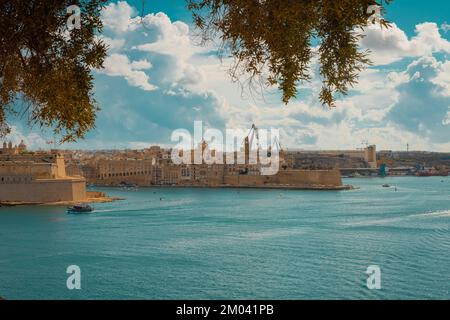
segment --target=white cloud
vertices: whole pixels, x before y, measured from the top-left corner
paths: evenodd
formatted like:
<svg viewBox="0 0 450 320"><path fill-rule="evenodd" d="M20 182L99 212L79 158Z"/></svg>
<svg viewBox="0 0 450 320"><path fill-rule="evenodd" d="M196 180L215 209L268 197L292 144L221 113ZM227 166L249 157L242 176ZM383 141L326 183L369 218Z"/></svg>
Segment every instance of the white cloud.
<svg viewBox="0 0 450 320"><path fill-rule="evenodd" d="M199 67L190 61L197 53L207 52L208 48L196 45L191 37L189 26L185 23L180 21L172 22L166 14L161 12L155 14L151 13L143 17L138 16L136 11L126 2L121 1L117 3L110 3L105 9L102 15L106 33L101 37L109 47L109 55L118 54L129 56L144 56L151 60L159 59L159 65L165 64L165 72L158 74L158 81L175 86L190 86L200 81L204 76ZM144 74L135 74L134 78L139 76L141 85L144 80ZM130 77L130 72L126 72L127 76Z"/></svg>
<svg viewBox="0 0 450 320"><path fill-rule="evenodd" d="M445 32L448 32L450 29L450 24L447 24L446 22L441 25L441 29Z"/></svg>
<svg viewBox="0 0 450 320"><path fill-rule="evenodd" d="M144 17L136 16L137 12L125 2L108 5L105 20L105 40L111 47L104 71L107 75L124 77L129 84L147 90L160 89L165 108L178 119L198 119L207 122L211 119L224 119L228 128L250 128L252 122L262 128L278 127L281 131L282 146L313 149L322 148L359 148L363 140L378 144L380 149L403 149L407 142L419 149L446 150L450 143L433 141L433 129L430 123L419 123L417 131L407 130L395 119L386 118L393 108L416 102L409 100L402 90L421 84L423 92L433 98L436 93L443 94L450 93L450 62L441 63L434 60L420 61L420 66L411 64L407 70L396 70L368 69L362 72L358 83L352 90L350 96L339 99L335 109L324 108L317 99L321 86L320 76L316 73L311 81L300 86L301 98L285 106L280 101L280 93L275 89L266 91L263 98L250 94L248 90L242 91L239 85L231 82L228 71L232 59L225 58L221 63L217 57L207 54L211 48L198 47L192 38L189 26L183 22L174 22L164 13L149 14ZM434 23L423 23L416 26L416 36L409 38L396 24L390 29L369 28L362 42L363 47L373 50L372 58L377 66L387 65L405 58L431 57L436 53L450 53L450 43L440 35L438 26ZM128 131L141 126L144 120L169 127L168 121L177 122L166 113L158 111L159 106L154 106L149 103L147 107L151 117L161 117L161 119L146 118L136 109L136 114L126 115L120 120ZM413 115L429 105L415 103ZM431 78L425 71L427 65L436 72ZM142 137L134 137L134 146L141 145ZM439 124L447 121L448 115L444 116L440 113ZM201 101L208 101L211 107L207 108ZM125 99L126 105L135 103ZM199 96L205 98L198 103Z"/></svg>
<svg viewBox="0 0 450 320"><path fill-rule="evenodd" d="M165 14L160 12L156 14L149 14L142 19L143 28L148 28L157 32L157 40L154 42L141 44L134 47L134 48L142 51L153 52L174 56L185 60L191 57L194 53L202 51L202 48L193 45L189 34L189 26L183 22L177 21L172 23L169 17Z"/></svg>
<svg viewBox="0 0 450 320"><path fill-rule="evenodd" d="M447 61L439 65L439 70L437 76L433 80L433 82L440 86L444 89L443 94L445 94L450 97L450 61Z"/></svg>
<svg viewBox="0 0 450 320"><path fill-rule="evenodd" d="M125 40L123 39L112 39L108 37L102 35L98 38L104 42L108 48L108 53L110 54L118 51L122 48L125 43Z"/></svg>
<svg viewBox="0 0 450 320"><path fill-rule="evenodd" d="M142 60L133 61L130 65L132 69L137 70L142 70L149 69L153 67L151 63L148 61L144 59Z"/></svg>
<svg viewBox="0 0 450 320"><path fill-rule="evenodd" d="M403 30L402 30L394 23L391 28L382 28L376 25L366 29L364 33L365 37L361 41L362 47L372 50L371 58L376 65L386 65L400 60L406 57L412 57L429 56L436 52L450 53L450 42L441 36L439 32L439 28L436 23L427 22L416 25L416 36L409 39Z"/></svg>
<svg viewBox="0 0 450 320"><path fill-rule="evenodd" d="M136 10L132 7L125 1L120 1L117 3L111 3L106 6L102 12L101 18L103 22L104 27L112 30L117 33L123 33L129 30L132 26L132 16L136 14Z"/></svg>
<svg viewBox="0 0 450 320"><path fill-rule="evenodd" d="M444 126L445 125L450 125L450 107L449 105L449 110L446 114L442 122Z"/></svg>
<svg viewBox="0 0 450 320"><path fill-rule="evenodd" d="M141 88L144 90L149 91L155 90L158 88L149 82L149 77L146 73L140 70L149 69L152 67L151 63L145 60L134 61L130 63L128 57L122 54L114 53L106 58L104 64L104 69L100 70L101 73L104 73L110 76L123 76L127 81L130 85Z"/></svg>
<svg viewBox="0 0 450 320"><path fill-rule="evenodd" d="M386 121L391 121L402 127L405 130L435 142L445 143L450 141L450 128L445 126L446 116L450 102L450 96L445 87L438 82L443 82L441 75L443 71L443 63L432 57L422 57L411 63L403 73L408 76L409 80L400 84L396 87L399 97L395 104L390 108L389 113L385 116Z"/></svg>

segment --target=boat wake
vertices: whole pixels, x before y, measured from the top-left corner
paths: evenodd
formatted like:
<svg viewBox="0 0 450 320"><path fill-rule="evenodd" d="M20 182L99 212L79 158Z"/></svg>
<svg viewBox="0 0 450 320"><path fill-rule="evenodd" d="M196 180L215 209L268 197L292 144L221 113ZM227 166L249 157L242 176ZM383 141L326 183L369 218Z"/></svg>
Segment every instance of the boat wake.
<svg viewBox="0 0 450 320"><path fill-rule="evenodd" d="M450 217L450 210L444 210L440 211L430 212L420 214L412 215L413 216L431 217Z"/></svg>
<svg viewBox="0 0 450 320"><path fill-rule="evenodd" d="M435 218L450 217L450 210L440 210L442 211L427 212L415 214L406 215L402 216L388 218L384 218L369 220L363 220L352 222L345 222L340 225L347 226L361 226L382 225L386 225L394 223L401 222L414 219L429 218Z"/></svg>

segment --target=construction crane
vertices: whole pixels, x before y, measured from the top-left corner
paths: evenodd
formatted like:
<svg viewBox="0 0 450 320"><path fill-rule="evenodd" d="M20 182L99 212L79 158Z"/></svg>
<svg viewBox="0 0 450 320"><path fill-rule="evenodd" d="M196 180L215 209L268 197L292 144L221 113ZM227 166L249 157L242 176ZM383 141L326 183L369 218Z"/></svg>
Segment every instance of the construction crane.
<svg viewBox="0 0 450 320"><path fill-rule="evenodd" d="M255 124L252 124L252 126L247 136L244 140L243 143L246 149L244 150L249 150L251 149L253 145L254 139L256 136L256 141L257 151L261 150L262 149L259 138L259 131ZM267 153L268 157L271 157L272 149L272 147L275 147L280 153L283 151L281 145L277 136L275 136L272 140L268 148Z"/></svg>
<svg viewBox="0 0 450 320"><path fill-rule="evenodd" d="M250 161L250 151L253 145L253 143L256 136L257 151L258 150L260 149L259 134L258 129L255 124L252 124L252 126L248 134L244 139L242 142L241 147L243 144L244 148L245 158L245 164L248 165ZM249 168L247 167L244 169L240 170L240 174L248 174ZM258 158L257 161L258 163Z"/></svg>
<svg viewBox="0 0 450 320"><path fill-rule="evenodd" d="M249 149L246 150L250 150L251 146L252 147L255 136L256 136L257 148L258 149L260 149L259 137L259 133L258 129L255 124L252 124L252 126L246 138L244 139L243 144L249 144L244 146Z"/></svg>
<svg viewBox="0 0 450 320"><path fill-rule="evenodd" d="M245 147L244 152L245 150L245 163L247 166L250 162L250 151L253 145L254 140L256 137L257 157L257 163L259 163L260 157L259 152L263 149L260 143L259 131L255 124L253 124L248 134L244 139L242 143ZM270 143L267 149L264 149L264 152L267 152L267 157L272 158L272 151L275 147L278 151L277 157L281 163L283 168L287 167L285 163L285 155L279 140L278 136L273 136L275 137L271 137ZM248 166L244 167L246 168L240 170L240 174L248 174L249 170Z"/></svg>
<svg viewBox="0 0 450 320"><path fill-rule="evenodd" d="M281 145L277 136L275 136L273 140L274 143L273 143L275 147L279 152L280 154L283 151ZM268 157L271 157L272 155L272 143L269 147L268 153Z"/></svg>

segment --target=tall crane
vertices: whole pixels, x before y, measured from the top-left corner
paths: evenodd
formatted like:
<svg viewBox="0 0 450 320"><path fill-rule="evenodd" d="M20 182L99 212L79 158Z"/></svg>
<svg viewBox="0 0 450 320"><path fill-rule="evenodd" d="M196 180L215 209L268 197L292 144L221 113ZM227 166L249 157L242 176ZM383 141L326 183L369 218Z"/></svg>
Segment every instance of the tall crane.
<svg viewBox="0 0 450 320"><path fill-rule="evenodd" d="M285 159L285 155L279 140L278 136L275 136L270 139L270 143L267 149L263 149L261 145L260 140L259 131L255 124L253 124L248 134L244 139L242 143L245 147L244 152L245 150L245 164L250 164L250 151L253 145L254 139L256 138L257 163L260 164L260 151L267 152L267 157L272 158L272 151L274 147L278 152L278 158L282 165L282 167L286 168ZM246 166L246 168L240 170L240 174L248 174L249 168Z"/></svg>
<svg viewBox="0 0 450 320"><path fill-rule="evenodd" d="M252 126L247 136L244 140L243 142L244 144L248 143L248 146L245 146L246 148L248 147L248 150L252 147L254 138L256 137L257 149L260 149L259 134L258 128L257 128L255 124L252 124Z"/></svg>
<svg viewBox="0 0 450 320"><path fill-rule="evenodd" d="M278 138L276 135L273 140L274 147L279 151L280 154L282 152L282 148ZM269 147L268 154L269 157L271 157L272 153L272 143Z"/></svg>
<svg viewBox="0 0 450 320"><path fill-rule="evenodd" d="M256 141L257 151L258 151L262 149L259 138L259 133L258 129L255 124L252 124L252 126L247 136L244 140L242 144L244 144L246 149L246 150L250 150L253 145L254 138L256 137ZM267 151L268 152L268 156L271 157L272 146L273 147L275 147L280 153L283 151L281 145L277 136L275 136L270 142L270 144Z"/></svg>
<svg viewBox="0 0 450 320"><path fill-rule="evenodd" d="M252 126L248 134L244 139L242 143L244 146L245 159L245 163L247 166L250 162L250 151L253 145L253 143L256 136L257 152L260 148L259 135L258 129L255 124L252 124ZM249 170L248 166L246 168L241 170L239 174L247 174ZM259 160L259 156L256 161L258 162Z"/></svg>

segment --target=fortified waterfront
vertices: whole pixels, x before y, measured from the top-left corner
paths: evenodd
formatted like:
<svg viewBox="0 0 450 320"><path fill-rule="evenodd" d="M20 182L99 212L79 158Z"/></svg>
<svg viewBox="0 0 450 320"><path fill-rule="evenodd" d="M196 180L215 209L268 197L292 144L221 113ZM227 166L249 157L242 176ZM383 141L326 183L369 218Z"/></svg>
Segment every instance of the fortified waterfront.
<svg viewBox="0 0 450 320"><path fill-rule="evenodd" d="M203 160L198 164L194 164L195 153L198 152L202 157L206 152L209 146L204 142L195 150L191 150L188 155L192 164L173 164L172 149L165 149L155 146L143 151L140 158L125 157L124 159L98 159L93 164L87 174L80 172L88 177L88 182L98 186L116 186L125 185L148 186L208 187L278 188L305 189L341 190L350 188L342 184L341 174L336 168L316 169L295 169L282 151L276 159L278 168L276 173L265 175L261 173L264 168L255 156L255 161L251 162L251 156L249 143L246 139L243 152L231 154L231 163L220 163L206 164ZM225 159L228 155L211 150L212 155Z"/></svg>
<svg viewBox="0 0 450 320"><path fill-rule="evenodd" d="M13 146L11 142L7 143L5 142L0 150L0 204L30 204L64 202L73 202L86 201L88 197L86 193L86 181L84 177L71 177L66 175L64 156L57 152L28 152L23 141L17 146Z"/></svg>
<svg viewBox="0 0 450 320"><path fill-rule="evenodd" d="M128 191L117 188L96 189L128 200L112 203L96 204L92 215L65 215L65 207L0 207L0 296L11 299L315 299L450 299L450 216L450 177L389 177L350 180L356 189L343 192L321 192L297 190L242 189L143 188ZM81 271L81 290L67 290L67 269L69 265L78 265ZM381 273L381 290L370 290L367 286L367 267L374 265L379 266ZM392 188L382 188L387 182Z"/></svg>
<svg viewBox="0 0 450 320"><path fill-rule="evenodd" d="M28 151L23 141L18 145L4 142L0 152L0 204L14 205L52 203L66 203L112 201L102 193L86 193L86 182L99 186L144 186L250 188L333 190L342 190L352 188L343 184L340 171L336 167L316 168L295 168L295 159L278 145L278 150L265 150L273 165L276 161L276 170L269 174L262 174L265 169L260 160L262 150L251 153L252 139L249 135L243 142L243 151L225 154L209 149L208 144L203 140L196 149L188 151L184 156L188 156L192 162L200 153L201 163L175 164L172 158L174 152L183 157L183 152L171 149L163 149L157 146L135 152L135 158L127 156L97 157L78 160L73 157L75 153L55 150L34 152ZM374 146L361 151L348 152L352 158L362 155L367 166L376 168L376 154ZM215 157L226 158L226 162L207 164L203 157L207 153ZM68 156L66 161L64 153ZM257 130L254 125L252 129Z"/></svg>
<svg viewBox="0 0 450 320"><path fill-rule="evenodd" d="M197 148L189 151L185 154L179 150L180 157L188 157L190 163L174 164L172 158L174 149L166 149L156 146L141 150L107 151L99 151L92 153L80 151L65 151L68 159L68 171L74 176L78 175L86 177L89 184L100 186L157 186L200 187L232 187L255 188L298 189L327 190L342 190L352 188L347 185L343 185L340 171L336 165L330 162L325 165L309 166L297 166L297 157L305 158L301 152L288 152L277 145L277 170L272 174L263 174L264 167L260 160L261 150L256 154L251 152L252 140L250 135L243 140L243 148L240 152L228 153L221 153L215 150L209 150L208 144L203 140ZM361 150L339 151L364 168L376 168L376 149L374 145ZM208 154L217 159L225 159L221 162L208 164L203 161L196 164L194 160L198 154L203 155ZM266 154L275 153L270 147ZM326 155L333 154L338 151L328 151Z"/></svg>
<svg viewBox="0 0 450 320"><path fill-rule="evenodd" d="M233 163L219 164L207 164L203 161L198 164L174 164L170 156L173 150L154 147L144 151L146 156L144 159L97 159L89 170L80 170L77 166L69 165L69 174L66 173L66 162L63 153L59 151L43 152L28 152L22 141L19 146L14 146L5 142L0 150L0 204L34 204L63 202L68 203L94 201L98 202L99 194L92 200L86 192L86 177L90 184L102 186L134 185L139 186L219 187L268 188L276 188L330 190L341 190L350 188L342 184L341 175L338 169L322 170L295 170L286 161L283 154L276 157L276 172L268 175L263 175L264 166L258 161L252 162L249 143L247 137L244 152L231 154L233 158ZM203 156L208 147L204 141L197 150L191 150L190 155L193 159L197 151ZM237 160L242 154L242 162ZM212 154L218 154L213 149ZM90 168L85 165L81 168ZM105 198L103 194L99 197Z"/></svg>
<svg viewBox="0 0 450 320"><path fill-rule="evenodd" d="M382 151L377 154L376 146L372 145L356 150L333 150L309 151L282 150L278 142L276 157L270 156L272 165L276 161L276 170L268 175L263 173L266 168L260 160L261 150L256 153L251 153L251 137L246 137L243 142L244 148L239 152L221 154L215 150L210 150L208 144L203 140L196 149L186 152L154 146L143 150L81 151L60 150L29 152L22 141L17 147L5 142L0 150L0 204L26 204L91 202L112 201L102 193L86 193L86 184L107 187L115 186L128 187L189 187L252 188L328 190L349 190L352 186L343 184L341 176L352 177L358 176L413 175L424 177L431 176L447 176L450 168L450 154L410 152L406 154ZM191 161L187 163L175 164L172 158L174 153ZM225 161L208 163L203 158L205 154ZM198 164L194 161L199 154L202 159ZM270 147L266 155L276 153Z"/></svg>
<svg viewBox="0 0 450 320"><path fill-rule="evenodd" d="M3 148L0 148L0 205L20 205L43 204L68 204L92 202L110 202L118 199L107 197L104 192L86 192L86 179L82 176L71 176L66 173L66 166L64 155L58 151L43 151L33 152L27 151L26 145L22 142L17 146L13 146L11 142L3 144Z"/></svg>

